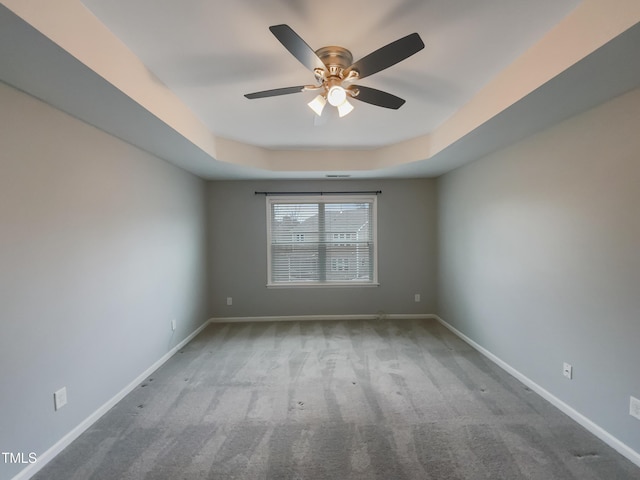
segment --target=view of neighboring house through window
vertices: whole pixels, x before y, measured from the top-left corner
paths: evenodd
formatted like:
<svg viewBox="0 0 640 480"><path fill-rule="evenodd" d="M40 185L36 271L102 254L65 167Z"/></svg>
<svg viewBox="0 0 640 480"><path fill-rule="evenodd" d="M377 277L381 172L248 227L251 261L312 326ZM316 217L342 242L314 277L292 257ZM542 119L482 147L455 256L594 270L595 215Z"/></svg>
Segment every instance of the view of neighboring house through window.
<svg viewBox="0 0 640 480"><path fill-rule="evenodd" d="M267 197L268 253L268 285L332 285L377 284L376 260L376 196L346 196L338 197L327 195L319 196Z"/></svg>

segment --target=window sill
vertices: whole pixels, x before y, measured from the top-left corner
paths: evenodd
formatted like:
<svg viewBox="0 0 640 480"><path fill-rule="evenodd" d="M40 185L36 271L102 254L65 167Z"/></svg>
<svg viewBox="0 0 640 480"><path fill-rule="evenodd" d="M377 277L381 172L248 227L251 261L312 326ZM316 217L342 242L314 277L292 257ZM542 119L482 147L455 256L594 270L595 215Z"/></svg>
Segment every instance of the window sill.
<svg viewBox="0 0 640 480"><path fill-rule="evenodd" d="M332 282L330 283L286 283L266 284L267 288L273 288L277 289L286 288L361 288L378 287L381 285L377 282L369 283L339 282Z"/></svg>

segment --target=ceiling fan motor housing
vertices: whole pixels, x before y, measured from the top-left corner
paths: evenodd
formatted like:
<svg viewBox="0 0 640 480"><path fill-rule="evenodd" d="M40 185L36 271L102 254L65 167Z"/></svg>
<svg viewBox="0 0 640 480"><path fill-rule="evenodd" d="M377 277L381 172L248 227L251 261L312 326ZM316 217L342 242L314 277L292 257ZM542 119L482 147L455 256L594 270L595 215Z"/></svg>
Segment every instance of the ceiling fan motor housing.
<svg viewBox="0 0 640 480"><path fill-rule="evenodd" d="M351 53L348 49L338 46L327 46L316 50L316 54L326 66L329 72L328 76L331 77L333 76L342 78L342 72L350 66L353 62L353 57Z"/></svg>

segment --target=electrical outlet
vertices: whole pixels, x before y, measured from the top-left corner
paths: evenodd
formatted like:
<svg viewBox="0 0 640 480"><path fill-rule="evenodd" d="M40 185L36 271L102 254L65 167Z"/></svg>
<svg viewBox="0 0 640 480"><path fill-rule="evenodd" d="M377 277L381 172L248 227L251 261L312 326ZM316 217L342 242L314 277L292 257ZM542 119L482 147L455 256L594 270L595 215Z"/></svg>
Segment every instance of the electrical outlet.
<svg viewBox="0 0 640 480"><path fill-rule="evenodd" d="M233 304L233 300L232 297L228 297L227 296L226 301L227 306L231 306Z"/></svg>
<svg viewBox="0 0 640 480"><path fill-rule="evenodd" d="M563 365L563 374L566 378L571 379L572 379L572 365L568 363L565 362Z"/></svg>
<svg viewBox="0 0 640 480"><path fill-rule="evenodd" d="M420 294L416 293L414 296L414 300L415 302L419 302L421 301L421 297Z"/></svg>
<svg viewBox="0 0 640 480"><path fill-rule="evenodd" d="M67 394L66 387L64 387L53 393L55 394L54 395L54 408L56 411L63 407L63 406L67 404Z"/></svg>
<svg viewBox="0 0 640 480"><path fill-rule="evenodd" d="M630 415L640 420L640 400L632 396L630 396L630 412L629 410Z"/></svg>
<svg viewBox="0 0 640 480"><path fill-rule="evenodd" d="M171 320L171 327L172 331L174 331L176 330L177 322L175 318Z"/></svg>

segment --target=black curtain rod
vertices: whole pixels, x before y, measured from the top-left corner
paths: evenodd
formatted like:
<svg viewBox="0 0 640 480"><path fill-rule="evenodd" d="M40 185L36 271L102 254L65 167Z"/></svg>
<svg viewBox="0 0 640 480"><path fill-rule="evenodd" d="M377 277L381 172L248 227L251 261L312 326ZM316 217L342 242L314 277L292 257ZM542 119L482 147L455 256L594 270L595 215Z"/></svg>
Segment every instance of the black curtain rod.
<svg viewBox="0 0 640 480"><path fill-rule="evenodd" d="M319 196L328 195L348 195L369 194L373 194L378 195L382 193L381 189L376 191L348 191L312 192L277 192L255 191L255 195L275 196L296 195L321 195Z"/></svg>

